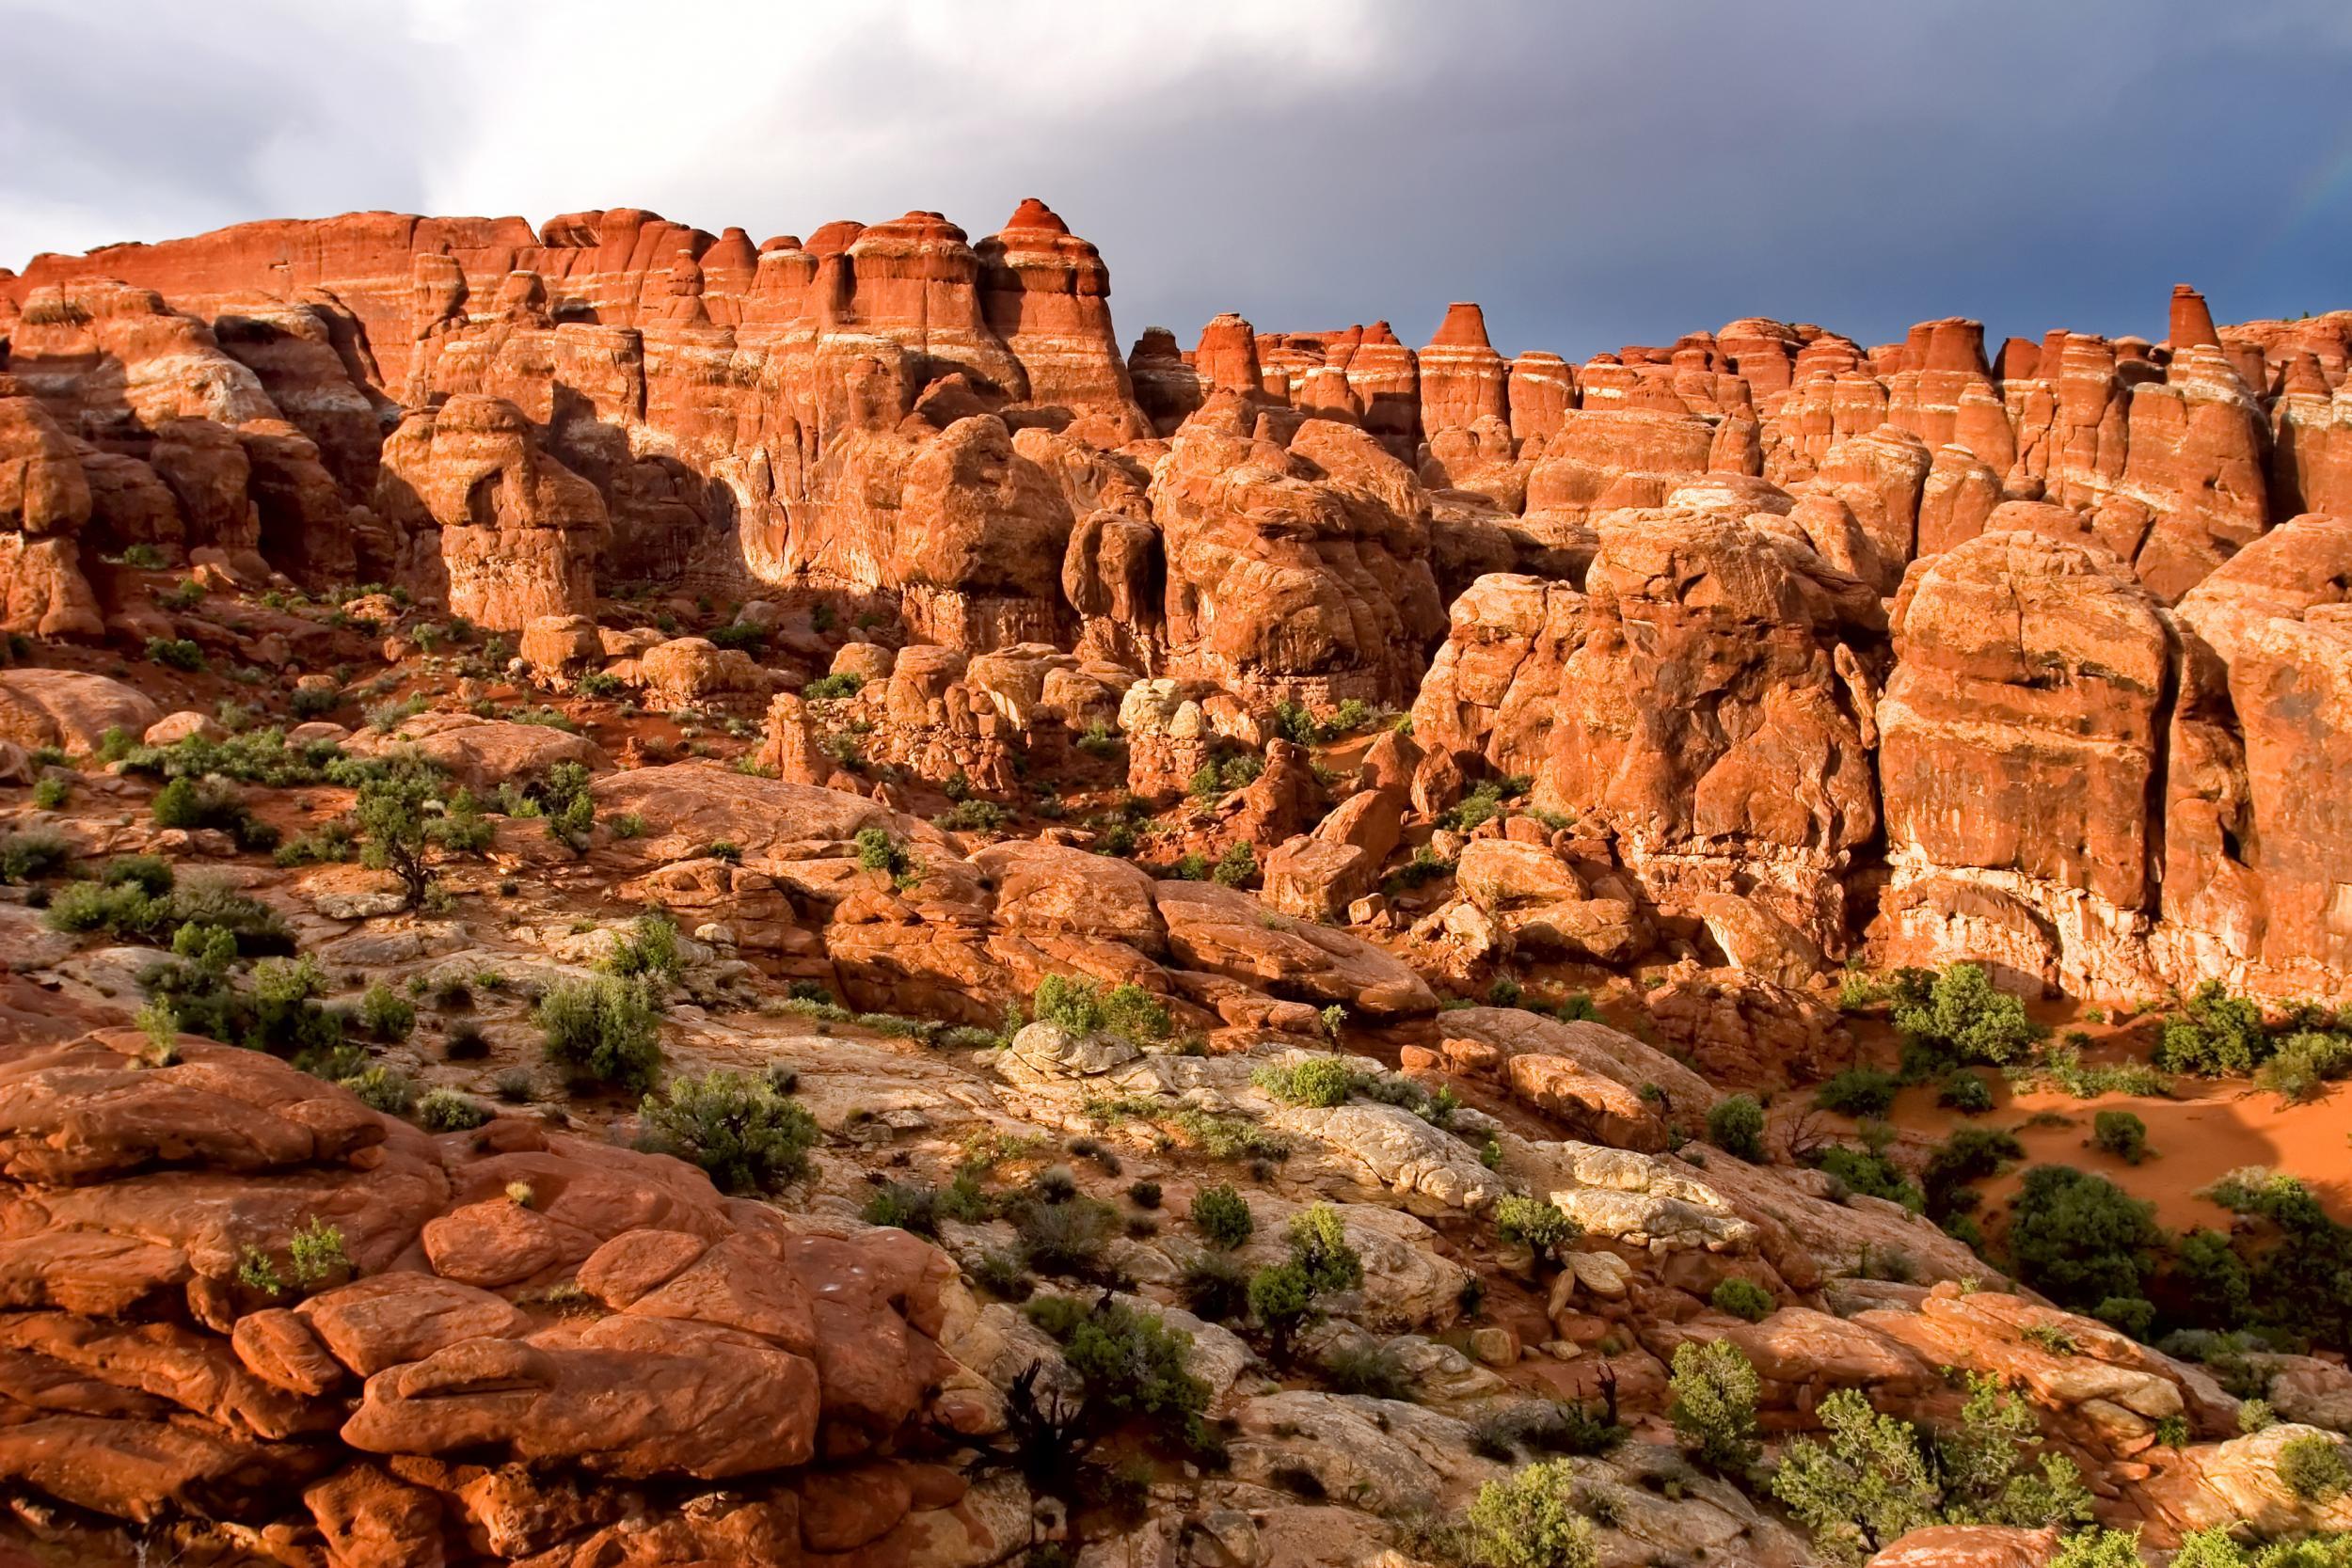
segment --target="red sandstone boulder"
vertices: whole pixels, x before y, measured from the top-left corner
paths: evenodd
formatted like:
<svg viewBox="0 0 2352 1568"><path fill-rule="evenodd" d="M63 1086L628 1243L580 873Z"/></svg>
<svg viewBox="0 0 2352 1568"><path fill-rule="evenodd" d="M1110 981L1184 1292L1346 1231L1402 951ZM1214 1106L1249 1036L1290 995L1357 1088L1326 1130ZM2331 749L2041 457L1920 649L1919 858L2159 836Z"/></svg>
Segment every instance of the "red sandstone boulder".
<svg viewBox="0 0 2352 1568"><path fill-rule="evenodd" d="M2152 595L2106 552L2024 533L1985 534L1925 563L1907 579L1895 617L1897 664L1878 710L1888 834L1898 852L1897 908L1889 961L1937 965L1961 957L2013 961L2016 952L1954 950L1944 937L1943 918L1903 895L1910 881L1945 874L2026 900L2054 931L2061 910L2076 933L2058 961L2068 979L2115 990L2138 978L2135 958L2111 951L2153 901L2157 826L2149 816L2175 654L2173 637ZM2018 978L2036 988L2059 981L2060 973L2029 970Z"/></svg>

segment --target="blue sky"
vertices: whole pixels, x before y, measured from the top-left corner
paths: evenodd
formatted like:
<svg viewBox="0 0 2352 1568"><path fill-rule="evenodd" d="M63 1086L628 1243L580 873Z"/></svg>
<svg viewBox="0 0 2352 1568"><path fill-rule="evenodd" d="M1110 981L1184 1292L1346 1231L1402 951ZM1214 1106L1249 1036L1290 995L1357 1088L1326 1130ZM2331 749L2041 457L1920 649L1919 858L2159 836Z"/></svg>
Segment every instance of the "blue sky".
<svg viewBox="0 0 2352 1568"><path fill-rule="evenodd" d="M1349 0L1109 6L1045 0L652 8L596 0L381 0L366 6L246 0L92 7L80 0L0 0L20 65L0 113L0 261L245 220L373 207L526 215L623 203L760 236L933 207L981 235L1036 194L1105 250L1121 335L1165 324L1188 342L1210 313L1235 309L1263 327L1324 327L1387 316L1407 342L1425 341L1450 298L1481 300L1501 347L1585 355L1754 315L1814 321L1872 342L1933 315L1978 315L1994 339L2059 326L2160 337L2170 284L2197 282L2224 321L2352 305L2352 8L2336 0L1894 0L1770 4Z"/></svg>

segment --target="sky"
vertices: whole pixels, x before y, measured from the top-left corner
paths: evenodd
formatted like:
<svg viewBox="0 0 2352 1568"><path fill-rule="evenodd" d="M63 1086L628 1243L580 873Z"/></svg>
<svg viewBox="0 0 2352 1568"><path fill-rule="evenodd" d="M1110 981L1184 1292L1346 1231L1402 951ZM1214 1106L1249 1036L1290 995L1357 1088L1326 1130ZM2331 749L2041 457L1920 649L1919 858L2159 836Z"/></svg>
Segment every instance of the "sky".
<svg viewBox="0 0 2352 1568"><path fill-rule="evenodd" d="M2352 6L2330 0L859 0L610 4L596 0L0 0L12 67L0 112L0 262L262 218L378 209L529 217L624 204L755 238L937 209L979 238L1034 194L1104 251L1121 337L1166 325L1188 344L1211 314L1237 309L1263 330L1325 328L1385 317L1408 344L1427 341L1451 299L1481 301L1498 347L1585 356L1756 315L1819 323L1871 343L1947 314L1981 318L1992 341L2059 327L2161 338L2170 285L2196 282L2224 322L2352 305Z"/></svg>

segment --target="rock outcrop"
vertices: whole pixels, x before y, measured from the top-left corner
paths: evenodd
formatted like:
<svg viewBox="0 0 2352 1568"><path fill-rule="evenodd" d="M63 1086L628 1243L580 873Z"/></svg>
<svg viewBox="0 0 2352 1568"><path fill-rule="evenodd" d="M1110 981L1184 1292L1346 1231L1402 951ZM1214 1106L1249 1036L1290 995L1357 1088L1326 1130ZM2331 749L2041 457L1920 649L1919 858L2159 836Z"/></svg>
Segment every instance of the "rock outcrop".
<svg viewBox="0 0 2352 1568"><path fill-rule="evenodd" d="M923 1468L883 1449L920 1429L951 1363L940 1350L947 1259L900 1231L845 1238L790 1225L769 1207L723 1197L691 1168L508 1119L435 1139L263 1054L187 1037L160 1064L143 1033L113 1030L57 1047L6 1050L0 1149L9 1313L0 1345L8 1372L0 1473L18 1485L129 1526L212 1520L323 1539L335 1563L389 1564L610 1551L647 1527L641 1513L653 1487L677 1546L703 1560L754 1548L770 1561L923 1533L922 1510L951 1506L964 1483L943 1470L909 1493L901 1479ZM868 1493L851 1537L827 1541L828 1498L844 1487Z"/></svg>

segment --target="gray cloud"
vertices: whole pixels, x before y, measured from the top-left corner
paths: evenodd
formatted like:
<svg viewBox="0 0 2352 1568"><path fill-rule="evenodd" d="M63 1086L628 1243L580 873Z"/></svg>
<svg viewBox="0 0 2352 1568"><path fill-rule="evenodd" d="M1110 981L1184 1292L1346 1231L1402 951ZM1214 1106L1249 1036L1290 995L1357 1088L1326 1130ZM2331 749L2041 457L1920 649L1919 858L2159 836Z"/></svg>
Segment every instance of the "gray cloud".
<svg viewBox="0 0 2352 1568"><path fill-rule="evenodd" d="M1105 249L1122 331L1167 324L1187 338L1216 309L1238 309L1262 326L1326 326L1386 316L1408 342L1425 340L1449 298L1481 299L1502 346L1585 354L1757 314L1817 321L1874 341L1934 314L1979 315L1995 336L2061 325L2157 334L2169 283L2199 281L2226 319L2344 304L2332 261L2352 236L2352 145L2338 106L2352 69L2352 14L2328 0L2215 8L2204 0L2131 0L1591 6L1557 0L1331 0L1150 8L1037 1L817 7L426 1L337 7L263 0L106 8L14 0L16 68L0 117L0 257L374 205L525 214L624 203L763 235L928 206L981 234L1034 193Z"/></svg>

